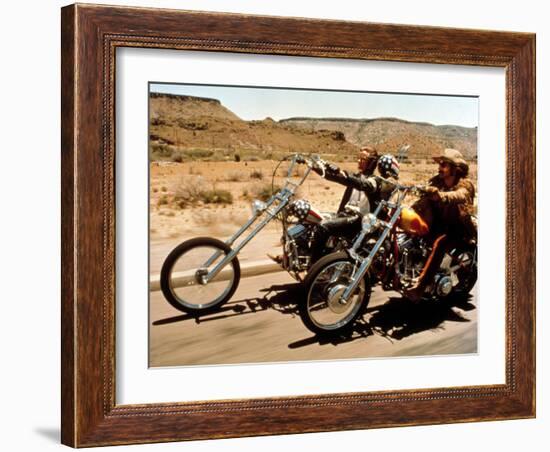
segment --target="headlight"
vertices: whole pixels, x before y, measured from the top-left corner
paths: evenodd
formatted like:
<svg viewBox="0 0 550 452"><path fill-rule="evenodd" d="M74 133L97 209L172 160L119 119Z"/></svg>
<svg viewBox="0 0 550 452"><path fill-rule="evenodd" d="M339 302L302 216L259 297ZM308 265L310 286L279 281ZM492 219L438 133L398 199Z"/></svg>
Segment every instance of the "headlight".
<svg viewBox="0 0 550 452"><path fill-rule="evenodd" d="M263 202L259 200L254 200L251 205L251 208L253 215L256 215L262 212L266 209L267 205Z"/></svg>
<svg viewBox="0 0 550 452"><path fill-rule="evenodd" d="M368 232L366 233L370 232L375 229L378 225L378 220L374 214L370 213L369 213L365 215L364 214L362 221L362 225L363 231Z"/></svg>

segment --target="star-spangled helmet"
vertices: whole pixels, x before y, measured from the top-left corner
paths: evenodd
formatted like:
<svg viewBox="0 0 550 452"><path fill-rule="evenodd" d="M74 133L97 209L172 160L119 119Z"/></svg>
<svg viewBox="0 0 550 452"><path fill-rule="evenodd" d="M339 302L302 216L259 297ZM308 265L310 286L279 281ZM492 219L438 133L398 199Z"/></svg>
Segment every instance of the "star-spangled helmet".
<svg viewBox="0 0 550 452"><path fill-rule="evenodd" d="M305 220L310 210L311 206L309 202L302 199L300 199L293 202L290 207L290 213L296 217L301 221Z"/></svg>
<svg viewBox="0 0 550 452"><path fill-rule="evenodd" d="M397 179L399 176L399 164L397 160L393 155L387 154L379 158L378 163L378 169L381 175L386 178L391 176Z"/></svg>

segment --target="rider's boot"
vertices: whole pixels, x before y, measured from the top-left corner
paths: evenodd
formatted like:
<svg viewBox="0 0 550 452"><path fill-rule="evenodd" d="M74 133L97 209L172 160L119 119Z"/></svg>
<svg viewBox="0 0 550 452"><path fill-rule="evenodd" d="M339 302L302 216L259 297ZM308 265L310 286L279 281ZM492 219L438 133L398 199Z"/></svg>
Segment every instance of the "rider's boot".
<svg viewBox="0 0 550 452"><path fill-rule="evenodd" d="M442 235L436 239L432 248L432 252L428 258L421 274L414 285L403 292L404 296L413 302L417 302L421 300L424 294L427 285L434 277L436 272L439 267L444 256L447 240L447 235Z"/></svg>
<svg viewBox="0 0 550 452"><path fill-rule="evenodd" d="M273 255L269 253L267 253L267 256L272 260L279 265L282 265L283 263L283 256L281 255Z"/></svg>

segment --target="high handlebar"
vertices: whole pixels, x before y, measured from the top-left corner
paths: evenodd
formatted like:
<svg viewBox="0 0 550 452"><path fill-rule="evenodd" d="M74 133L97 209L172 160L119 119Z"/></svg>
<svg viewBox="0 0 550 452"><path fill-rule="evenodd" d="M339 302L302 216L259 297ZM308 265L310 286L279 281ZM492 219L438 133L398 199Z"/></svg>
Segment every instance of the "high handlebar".
<svg viewBox="0 0 550 452"><path fill-rule="evenodd" d="M291 158L295 160L296 163L303 164L308 164L319 163L326 164L326 162L321 159L318 154L312 154L307 156L300 154L294 154Z"/></svg>
<svg viewBox="0 0 550 452"><path fill-rule="evenodd" d="M296 163L301 164L305 164L309 167L313 169L319 169L321 172L321 176L325 177L325 170L328 163L321 159L318 155L314 154L307 156L300 154L294 154L292 158Z"/></svg>
<svg viewBox="0 0 550 452"><path fill-rule="evenodd" d="M316 154L308 155L308 156L301 154L294 154L288 158L299 164L305 164L311 168L320 170L323 177L325 176L326 168L330 165ZM420 196L427 193L427 189L426 185L405 185L393 180L379 176L374 176L377 178L393 186L395 190L415 193Z"/></svg>
<svg viewBox="0 0 550 452"><path fill-rule="evenodd" d="M393 180L379 176L374 176L377 178L387 183L388 184L393 186L395 190L406 191L415 192L419 194L423 194L427 193L427 185L405 185Z"/></svg>

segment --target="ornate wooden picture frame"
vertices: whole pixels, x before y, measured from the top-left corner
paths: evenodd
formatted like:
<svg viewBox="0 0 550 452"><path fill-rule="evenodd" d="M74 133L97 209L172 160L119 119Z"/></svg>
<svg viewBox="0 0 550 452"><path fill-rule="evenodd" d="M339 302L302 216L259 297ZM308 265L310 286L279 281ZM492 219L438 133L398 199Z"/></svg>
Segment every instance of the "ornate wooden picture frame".
<svg viewBox="0 0 550 452"><path fill-rule="evenodd" d="M62 392L62 443L77 447L387 427L535 417L535 38L533 34L241 15L85 5L76 4L62 8ZM493 385L207 401L128 405L117 405L115 401L115 288L115 81L116 49L125 47L260 54L498 67L506 70L506 156L506 191L505 384Z"/></svg>

